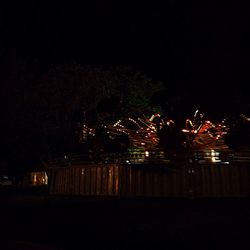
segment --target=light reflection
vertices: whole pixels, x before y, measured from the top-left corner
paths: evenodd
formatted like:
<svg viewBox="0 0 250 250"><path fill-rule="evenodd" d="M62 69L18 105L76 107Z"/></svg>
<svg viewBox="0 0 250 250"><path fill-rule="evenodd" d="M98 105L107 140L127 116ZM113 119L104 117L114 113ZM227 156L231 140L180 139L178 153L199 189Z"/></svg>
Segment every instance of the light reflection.
<svg viewBox="0 0 250 250"><path fill-rule="evenodd" d="M220 162L221 162L220 157L220 152L216 151L212 149L211 150L207 152L208 158L209 159L210 157L211 162L215 163Z"/></svg>
<svg viewBox="0 0 250 250"><path fill-rule="evenodd" d="M30 175L30 184L35 186L40 185L48 185L48 176L46 172L31 172Z"/></svg>
<svg viewBox="0 0 250 250"><path fill-rule="evenodd" d="M221 156L221 151L213 150L215 149L209 149L211 150L196 151L194 155L195 159L196 162L200 164L212 163L229 164L229 162L224 160L223 159L222 154Z"/></svg>

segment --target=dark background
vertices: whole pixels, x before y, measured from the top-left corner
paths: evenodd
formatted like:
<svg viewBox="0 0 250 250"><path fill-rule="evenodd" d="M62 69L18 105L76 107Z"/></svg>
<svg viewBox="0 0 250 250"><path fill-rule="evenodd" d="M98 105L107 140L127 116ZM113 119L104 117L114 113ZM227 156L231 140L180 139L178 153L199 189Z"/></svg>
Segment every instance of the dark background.
<svg viewBox="0 0 250 250"><path fill-rule="evenodd" d="M75 62L83 64L108 65L127 64L139 69L155 79L163 81L172 90L195 92L200 95L205 96L235 94L235 90L244 93L249 80L248 68L249 48L248 28L249 24L249 9L242 6L228 4L225 8L214 5L200 6L184 6L176 1L168 1L161 4L154 1L149 2L141 1L94 1L53 1L49 3L41 1L23 1L17 4L11 3L1 7L1 52L2 64L11 60L11 54L15 53L27 63L34 63L41 67L53 63Z"/></svg>
<svg viewBox="0 0 250 250"><path fill-rule="evenodd" d="M45 150L40 148L42 138L36 136L40 128L21 120L23 109L18 116L12 111L17 111L12 93L18 96L15 85L24 84L25 81L8 80L14 73L23 68L38 74L47 70L51 64L78 63L85 65L103 65L108 66L124 64L129 65L164 83L170 96L184 95L193 103L210 112L209 115L235 113L244 112L250 116L248 99L250 94L249 89L249 9L243 6L227 3L225 7L210 3L205 6L189 5L172 0L164 1L160 4L155 1L106 1L102 0L62 1L48 1L34 0L2 3L0 9L0 83L11 83L0 89L0 99L10 99L12 107L7 107L8 101L0 102L1 118L0 122L1 136L1 166L12 164L15 172L20 168L26 169L28 165L32 166ZM66 204L59 211L56 203L48 202L42 206L18 206L18 210L9 206L4 207L3 223L5 230L4 238L12 237L29 241L42 241L48 244L52 242L71 248L78 243L83 244L82 235L87 239L90 234L110 242L116 238L129 245L133 245L135 240L146 245L149 239L154 241L154 245L159 242L166 244L166 239L173 239L179 243L181 238L193 245L193 240L201 239L206 241L206 247L214 244L213 239L227 242L229 238L238 242L246 239L249 219L249 204L236 202L214 203L209 205L205 202L193 203L177 203L174 207L157 202L153 206L140 202L135 206L118 204L96 206L96 204L79 206L74 203L72 207ZM80 231L74 224L79 221ZM23 87L27 96L29 88ZM40 225L34 228L34 221ZM90 243L96 244L96 239ZM30 132L34 130L35 136Z"/></svg>
<svg viewBox="0 0 250 250"><path fill-rule="evenodd" d="M38 75L47 71L51 64L57 64L78 63L84 65L105 66L128 65L144 73L156 81L161 81L165 84L168 98L185 103L185 109L176 109L182 118L192 115L196 108L203 110L208 118L221 120L226 115L238 115L242 112L250 117L249 88L249 29L249 9L239 5L228 4L223 7L211 3L203 6L193 5L182 5L176 1L166 1L160 4L154 1L108 1L94 0L89 1L34 1L10 2L1 5L0 12L0 79L4 86L1 92L1 113L3 113L1 127L4 132L4 145L21 145L20 141L28 142L32 140L22 137L25 133L21 130L26 128L29 139L32 130L39 131L33 124L33 118L26 120L22 118L24 112L32 114L32 103L28 103L29 107L20 110L17 99L24 99L31 95L34 73ZM25 79L19 79L18 71L26 70ZM29 81L29 71L32 75ZM26 82L31 85L25 87ZM13 142L9 142L12 136Z"/></svg>

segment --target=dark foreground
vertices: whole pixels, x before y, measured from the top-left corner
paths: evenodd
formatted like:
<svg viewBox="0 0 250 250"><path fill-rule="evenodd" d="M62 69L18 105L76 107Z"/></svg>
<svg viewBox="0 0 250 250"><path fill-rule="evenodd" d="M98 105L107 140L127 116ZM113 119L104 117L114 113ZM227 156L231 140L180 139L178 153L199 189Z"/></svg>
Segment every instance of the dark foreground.
<svg viewBox="0 0 250 250"><path fill-rule="evenodd" d="M1 232L0 249L72 249L194 249L250 249L249 233L250 219L250 198L178 199L160 199L156 198L138 199L98 198L70 197L55 197L43 195L13 195L7 196L2 195L0 208Z"/></svg>

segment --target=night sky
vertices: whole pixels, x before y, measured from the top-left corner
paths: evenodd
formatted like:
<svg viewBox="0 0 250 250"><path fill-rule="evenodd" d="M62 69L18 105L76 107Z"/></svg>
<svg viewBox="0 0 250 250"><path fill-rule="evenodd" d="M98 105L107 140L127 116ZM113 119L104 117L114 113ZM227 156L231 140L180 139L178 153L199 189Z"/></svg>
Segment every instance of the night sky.
<svg viewBox="0 0 250 250"><path fill-rule="evenodd" d="M182 5L176 1L167 1L161 4L152 1L148 3L144 1L52 1L48 3L41 1L23 1L18 4L10 4L1 7L1 61L3 66L9 61L13 52L28 64L36 64L43 68L50 64L76 62L85 65L113 65L126 64L142 71L154 79L163 81L172 93L184 92L191 93L192 98L208 102L213 98L224 101L232 98L236 95L246 95L248 89L249 43L248 29L249 23L249 10L241 6L229 4L223 8L213 5L195 7Z"/></svg>

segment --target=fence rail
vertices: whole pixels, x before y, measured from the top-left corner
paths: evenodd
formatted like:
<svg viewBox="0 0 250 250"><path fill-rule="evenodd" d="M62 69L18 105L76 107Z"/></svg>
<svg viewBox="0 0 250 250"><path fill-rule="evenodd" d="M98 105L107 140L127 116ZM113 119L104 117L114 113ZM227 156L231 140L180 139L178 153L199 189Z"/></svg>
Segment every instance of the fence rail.
<svg viewBox="0 0 250 250"><path fill-rule="evenodd" d="M155 151L132 150L129 152L121 154L120 153L110 154L91 155L91 154L72 155L59 157L47 160L47 165L50 167L66 167L71 165L84 164L94 164L98 163L121 164L127 163L128 164L141 164L164 163L172 163L181 160L191 161L200 164L214 163L227 164L236 162L243 163L250 163L250 150L246 151L214 150L213 149L209 150L196 151L184 152L165 152L161 150Z"/></svg>

